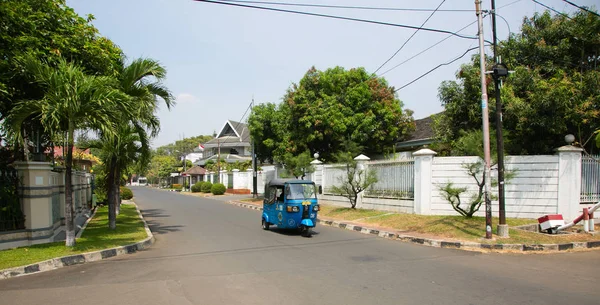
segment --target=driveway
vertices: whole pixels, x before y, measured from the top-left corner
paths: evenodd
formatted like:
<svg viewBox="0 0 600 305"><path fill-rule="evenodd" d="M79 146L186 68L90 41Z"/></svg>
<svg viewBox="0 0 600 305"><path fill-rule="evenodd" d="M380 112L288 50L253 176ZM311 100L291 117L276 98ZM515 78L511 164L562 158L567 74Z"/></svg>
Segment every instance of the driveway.
<svg viewBox="0 0 600 305"><path fill-rule="evenodd" d="M405 243L323 226L317 227L313 238L304 238L294 233L274 230L264 232L260 226L260 212L231 205L216 199L196 197L141 187L134 189L135 198L156 238L156 243L148 250L95 263L68 267L48 272L0 281L0 298L3 304L270 304L547 304L598 304L600 292L597 288L599 251L537 255L485 254L451 249L434 248Z"/></svg>

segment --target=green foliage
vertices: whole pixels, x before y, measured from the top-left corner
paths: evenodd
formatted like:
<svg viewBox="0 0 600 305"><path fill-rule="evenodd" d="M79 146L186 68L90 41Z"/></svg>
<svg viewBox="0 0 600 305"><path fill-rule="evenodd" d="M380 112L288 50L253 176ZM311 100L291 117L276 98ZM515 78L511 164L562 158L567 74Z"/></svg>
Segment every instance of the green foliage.
<svg viewBox="0 0 600 305"><path fill-rule="evenodd" d="M508 40L500 41L499 52L503 61L514 72L503 83L501 94L503 106L503 130L505 134L505 151L509 154L552 154L554 149L565 144L563 139L566 134L575 134L578 139L577 143L588 149L592 149L592 144L586 141L600 125L600 72L598 68L600 42L596 35L600 30L600 17L579 10L568 18L560 15L553 16L548 12L524 19L522 33L511 35ZM442 143L438 152L447 153L456 150L465 132L481 129L482 124L480 102L480 94L479 57L474 55L471 62L461 67L456 76L457 81L444 81L439 88L439 97L445 110L435 121L434 127L438 140ZM487 77L491 127L495 125L495 92L491 75ZM488 71L493 64L491 58L486 58Z"/></svg>
<svg viewBox="0 0 600 305"><path fill-rule="evenodd" d="M92 169L94 176L94 188L95 186L94 192L97 197L97 203L102 204L107 203L107 193L108 189L106 177L106 172L104 164L95 164Z"/></svg>
<svg viewBox="0 0 600 305"><path fill-rule="evenodd" d="M338 185L334 185L330 190L333 194L338 194L347 198L350 202L351 208L355 209L357 203L358 195L365 190L378 181L376 173L374 170L367 170L360 168L360 164L352 159L351 157L346 156L345 159L346 174L341 177L338 177Z"/></svg>
<svg viewBox="0 0 600 305"><path fill-rule="evenodd" d="M133 194L132 190L126 187L120 187L120 198L124 200L129 200L133 198Z"/></svg>
<svg viewBox="0 0 600 305"><path fill-rule="evenodd" d="M334 154L343 149L343 141L351 141L366 148L365 153L380 153L391 149L395 142L403 140L413 127L411 111L401 109L402 103L396 97L393 87L389 87L385 80L369 74L362 68L346 70L340 67L319 71L312 67L297 84L293 84L283 98L283 103L278 106L267 104L254 107L249 119L249 127L252 138L256 143L257 155L260 160L284 160L287 153L298 155L306 151L320 153L322 160L332 160Z"/></svg>
<svg viewBox="0 0 600 305"><path fill-rule="evenodd" d="M225 193L226 189L225 185L224 185L220 183L216 183L212 185L211 188L210 192L215 195L222 195Z"/></svg>
<svg viewBox="0 0 600 305"><path fill-rule="evenodd" d="M193 152L197 148L199 144L207 142L214 138L212 135L201 135L193 137L178 140L173 143L162 146L156 149L156 155L179 157L176 159L180 160L185 155Z"/></svg>
<svg viewBox="0 0 600 305"><path fill-rule="evenodd" d="M201 188L201 191L204 193L210 193L211 191L212 186L213 184L211 182L207 181L205 181Z"/></svg>
<svg viewBox="0 0 600 305"><path fill-rule="evenodd" d="M304 179L307 173L314 172L314 167L310 163L312 159L309 151L306 151L296 156L295 156L290 153L286 153L283 159L285 167L287 173L293 176L297 179Z"/></svg>
<svg viewBox="0 0 600 305"><path fill-rule="evenodd" d="M444 185L438 187L444 198L451 204L454 210L464 217L471 218L479 209L484 201L483 194L484 196L485 177L482 177L481 182L478 177L481 175L483 168L483 163L480 161L474 163L466 164L463 166L467 171L469 175L474 178L477 184L478 188L477 194L473 195L468 203L466 203L466 208L460 204L462 204L461 195L467 192L467 188L460 188L454 187L452 182L449 182Z"/></svg>
<svg viewBox="0 0 600 305"><path fill-rule="evenodd" d="M192 185L191 189L192 193L197 193L202 191L202 187L204 183L204 181L200 181Z"/></svg>
<svg viewBox="0 0 600 305"><path fill-rule="evenodd" d="M182 186L183 185L179 184L174 183L173 185L172 183L172 188L176 190L182 190Z"/></svg>
<svg viewBox="0 0 600 305"><path fill-rule="evenodd" d="M117 68L123 53L112 41L99 35L98 31L91 23L93 16L89 15L87 19L78 16L75 11L66 5L64 0L5 0L0 2L0 46L0 117L1 122L19 100L40 100L46 91L44 84L37 82L32 82L28 74L32 73L23 65L23 58L27 56L46 62L53 67L60 65L60 60L67 60L71 63L76 63L81 66L81 70L90 75L112 75ZM29 122L29 126L39 126L37 119Z"/></svg>

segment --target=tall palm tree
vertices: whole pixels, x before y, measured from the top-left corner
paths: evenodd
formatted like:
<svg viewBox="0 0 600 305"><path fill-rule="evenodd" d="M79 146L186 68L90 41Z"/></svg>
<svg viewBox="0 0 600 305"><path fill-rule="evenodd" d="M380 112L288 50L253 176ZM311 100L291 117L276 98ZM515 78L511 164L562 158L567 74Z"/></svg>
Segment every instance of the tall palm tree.
<svg viewBox="0 0 600 305"><path fill-rule="evenodd" d="M47 62L41 61L32 56L27 56L20 60L22 65L31 76L33 81L38 83L44 90L43 98L36 100L28 100L18 101L14 106L7 119L11 127L16 133L19 140L23 139L21 130L26 121L33 120L39 120L45 132L54 137L65 132L67 151L65 165L66 169L65 182L65 190L66 246L75 246L74 216L72 186L72 169L74 138L75 130L90 130L100 132L107 137L115 138L116 123L114 119L117 115L124 115L131 107L123 107L119 110L115 101L122 101L124 105L128 101L123 97L123 93L115 87L115 79L107 77L86 75L80 67L60 58L55 66L50 66Z"/></svg>
<svg viewBox="0 0 600 305"><path fill-rule="evenodd" d="M119 190L122 172L126 167L134 162L149 162L150 151L149 139L157 135L159 130L159 121L155 114L161 98L169 109L174 103L171 93L161 82L166 77L166 69L154 60L141 58L133 61L128 65L122 64L122 68L118 74L119 88L127 97L131 101L129 110L126 115L122 115L118 117L119 124L118 137L105 137L101 134L100 141L104 156L104 160L107 165L107 176L109 211L109 228L116 229L116 216L119 203Z"/></svg>

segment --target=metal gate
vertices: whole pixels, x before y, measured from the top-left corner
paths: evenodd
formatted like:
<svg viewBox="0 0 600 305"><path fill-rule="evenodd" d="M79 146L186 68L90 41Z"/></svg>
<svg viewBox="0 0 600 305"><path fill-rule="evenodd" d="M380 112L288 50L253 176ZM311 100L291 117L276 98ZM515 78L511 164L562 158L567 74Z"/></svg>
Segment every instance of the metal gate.
<svg viewBox="0 0 600 305"><path fill-rule="evenodd" d="M25 221L24 215L21 208L18 190L19 186L19 180L17 172L15 169L9 167L0 169L0 231L8 231L24 229L25 227L24 223Z"/></svg>
<svg viewBox="0 0 600 305"><path fill-rule="evenodd" d="M600 201L600 155L596 155L592 156L588 155L584 155L582 159L581 178L581 184L580 203L594 203Z"/></svg>

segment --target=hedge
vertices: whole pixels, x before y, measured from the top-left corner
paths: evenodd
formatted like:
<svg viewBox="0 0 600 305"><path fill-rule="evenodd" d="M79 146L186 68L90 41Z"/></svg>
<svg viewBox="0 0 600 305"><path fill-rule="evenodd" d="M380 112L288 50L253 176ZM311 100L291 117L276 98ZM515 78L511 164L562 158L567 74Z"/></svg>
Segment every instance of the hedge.
<svg viewBox="0 0 600 305"><path fill-rule="evenodd" d="M192 193L202 192L202 187L204 183L204 181L200 181L192 185L191 189Z"/></svg>
<svg viewBox="0 0 600 305"><path fill-rule="evenodd" d="M212 194L217 195L222 195L225 193L226 189L226 188L223 184L219 183L214 183L216 184L212 185L211 190Z"/></svg>
<svg viewBox="0 0 600 305"><path fill-rule="evenodd" d="M209 193L211 192L212 184L212 183L207 181L202 185L201 190L204 193Z"/></svg>
<svg viewBox="0 0 600 305"><path fill-rule="evenodd" d="M126 187L120 187L120 198L124 200L129 200L133 198L133 194L132 190Z"/></svg>

